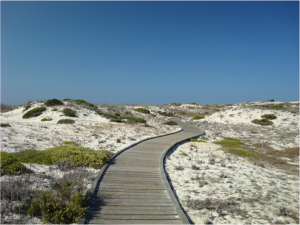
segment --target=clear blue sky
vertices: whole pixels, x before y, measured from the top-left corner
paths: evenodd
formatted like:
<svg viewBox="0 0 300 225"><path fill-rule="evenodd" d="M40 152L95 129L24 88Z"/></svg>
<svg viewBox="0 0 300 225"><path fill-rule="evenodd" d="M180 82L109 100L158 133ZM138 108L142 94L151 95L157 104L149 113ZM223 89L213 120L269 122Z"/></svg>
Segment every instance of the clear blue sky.
<svg viewBox="0 0 300 225"><path fill-rule="evenodd" d="M234 103L248 101L262 101L272 99L280 101L299 101L299 2L131 2L5 2L1 1L1 104L23 104L30 100L44 100L53 98L64 99L83 99L90 102L112 104L135 103L163 104L175 102L197 102L203 104L211 104Z"/></svg>

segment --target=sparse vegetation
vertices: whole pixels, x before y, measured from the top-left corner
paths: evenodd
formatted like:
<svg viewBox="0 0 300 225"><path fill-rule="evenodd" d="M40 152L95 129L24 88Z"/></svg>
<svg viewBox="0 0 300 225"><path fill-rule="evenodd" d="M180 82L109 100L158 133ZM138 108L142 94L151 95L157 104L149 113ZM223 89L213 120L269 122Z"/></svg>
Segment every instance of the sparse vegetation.
<svg viewBox="0 0 300 225"><path fill-rule="evenodd" d="M270 108L272 109L279 110L284 108L284 105L282 104L274 104L276 105L272 105Z"/></svg>
<svg viewBox="0 0 300 225"><path fill-rule="evenodd" d="M271 125L273 124L273 122L267 119L262 119L258 120L260 119L256 119L251 121L252 123L264 126Z"/></svg>
<svg viewBox="0 0 300 225"><path fill-rule="evenodd" d="M1 163L0 161L1 176L4 175L15 175L28 172L27 168L23 165L21 163L19 159L14 155L9 153L3 152L1 152Z"/></svg>
<svg viewBox="0 0 300 225"><path fill-rule="evenodd" d="M45 118L41 119L42 122L47 121L52 121L52 118Z"/></svg>
<svg viewBox="0 0 300 225"><path fill-rule="evenodd" d="M78 105L80 105L86 108L95 110L96 108L97 110L97 106L96 105L85 101L85 100L78 99L73 101Z"/></svg>
<svg viewBox="0 0 300 225"><path fill-rule="evenodd" d="M137 108L133 110L135 110L135 111L146 114L150 114L150 111L144 108Z"/></svg>
<svg viewBox="0 0 300 225"><path fill-rule="evenodd" d="M170 113L159 111L158 113L163 116L171 117L175 116L173 114L169 112Z"/></svg>
<svg viewBox="0 0 300 225"><path fill-rule="evenodd" d="M170 125L173 126L178 124L174 121L168 121L162 124Z"/></svg>
<svg viewBox="0 0 300 225"><path fill-rule="evenodd" d="M118 118L112 118L111 117L110 122L114 122L121 123L123 122L122 119Z"/></svg>
<svg viewBox="0 0 300 225"><path fill-rule="evenodd" d="M63 112L65 116L74 117L76 116L76 114L74 110L70 108L64 108L62 112Z"/></svg>
<svg viewBox="0 0 300 225"><path fill-rule="evenodd" d="M45 103L45 105L49 107L49 106L53 106L64 105L63 102L57 99L49 99L51 100L47 100Z"/></svg>
<svg viewBox="0 0 300 225"><path fill-rule="evenodd" d="M222 150L228 152L232 154L244 157L258 157L260 156L256 153L250 152L246 150L242 149L224 149L226 150Z"/></svg>
<svg viewBox="0 0 300 225"><path fill-rule="evenodd" d="M1 123L1 127L11 127L11 125L7 123Z"/></svg>
<svg viewBox="0 0 300 225"><path fill-rule="evenodd" d="M129 117L127 123L146 123L147 121L145 119L141 118L133 117Z"/></svg>
<svg viewBox="0 0 300 225"><path fill-rule="evenodd" d="M213 142L216 144L221 145L225 147L231 147L229 148L239 147L243 145L245 143L243 143L239 140L233 138L227 137L223 137L224 140L220 141Z"/></svg>
<svg viewBox="0 0 300 225"><path fill-rule="evenodd" d="M266 115L262 115L261 117L266 119L273 120L277 118L275 114L264 114Z"/></svg>
<svg viewBox="0 0 300 225"><path fill-rule="evenodd" d="M46 109L46 107L37 107L39 108L35 108L25 113L22 118L25 119L33 117L36 117L42 114Z"/></svg>
<svg viewBox="0 0 300 225"><path fill-rule="evenodd" d="M63 161L65 161L71 164L76 167L80 167L87 166L91 167L95 169L99 169L110 159L111 152L105 150L97 151L90 148L75 145L71 144L67 144L40 151L41 150L27 150L20 152L12 154L13 153L5 153L11 155L15 160L15 156L20 162L29 163L44 164L48 165L57 164Z"/></svg>
<svg viewBox="0 0 300 225"><path fill-rule="evenodd" d="M75 121L71 119L62 119L58 121L57 124L70 124L75 123Z"/></svg>
<svg viewBox="0 0 300 225"><path fill-rule="evenodd" d="M205 116L201 115L197 115L193 118L191 119L194 120L199 120L205 118Z"/></svg>

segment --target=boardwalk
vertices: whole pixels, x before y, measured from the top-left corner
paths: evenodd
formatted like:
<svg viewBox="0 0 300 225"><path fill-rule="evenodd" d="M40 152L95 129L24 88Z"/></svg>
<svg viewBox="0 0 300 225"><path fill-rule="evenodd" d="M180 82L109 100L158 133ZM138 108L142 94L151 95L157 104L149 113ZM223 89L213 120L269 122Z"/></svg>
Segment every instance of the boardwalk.
<svg viewBox="0 0 300 225"><path fill-rule="evenodd" d="M185 130L178 133L145 141L133 147L116 157L108 166L106 172L102 175L102 179L95 199L92 205L91 212L84 223L97 224L184 224L189 223L185 215L182 211L168 184L163 167L163 156L166 151L177 142L193 137L201 135L203 131L191 125L183 123L176 119L173 119Z"/></svg>

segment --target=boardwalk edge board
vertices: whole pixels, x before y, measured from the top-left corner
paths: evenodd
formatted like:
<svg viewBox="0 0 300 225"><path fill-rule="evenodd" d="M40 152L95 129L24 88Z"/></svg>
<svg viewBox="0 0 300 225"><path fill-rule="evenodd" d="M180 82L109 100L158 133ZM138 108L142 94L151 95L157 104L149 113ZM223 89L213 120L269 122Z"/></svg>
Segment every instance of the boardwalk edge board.
<svg viewBox="0 0 300 225"><path fill-rule="evenodd" d="M148 140L152 139L166 136L178 133L183 131L183 128L182 128L178 131L176 131L172 133L161 135L153 137L146 138L130 145L124 148L118 152L112 157L108 163L104 164L96 178L89 192L89 197L90 195L91 200L88 206L89 208L85 215L79 220L78 224L86 224L89 222L91 211L92 206L97 195L98 190L105 171L107 170L111 161L112 161L119 155L125 151L135 146L136 145Z"/></svg>

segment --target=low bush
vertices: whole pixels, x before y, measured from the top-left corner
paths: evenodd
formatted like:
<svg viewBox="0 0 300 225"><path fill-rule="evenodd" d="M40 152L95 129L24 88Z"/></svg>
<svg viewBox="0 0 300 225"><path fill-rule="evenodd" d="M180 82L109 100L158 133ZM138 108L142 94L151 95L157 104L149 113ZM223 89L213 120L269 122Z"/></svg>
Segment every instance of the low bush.
<svg viewBox="0 0 300 225"><path fill-rule="evenodd" d="M145 119L141 118L133 117L129 117L127 121L127 123L146 123L147 121Z"/></svg>
<svg viewBox="0 0 300 225"><path fill-rule="evenodd" d="M73 109L69 108L65 108L61 111L63 112L65 116L74 117L76 116L75 111Z"/></svg>
<svg viewBox="0 0 300 225"><path fill-rule="evenodd" d="M193 120L197 120L205 118L206 117L201 115L197 115L193 118L191 119Z"/></svg>
<svg viewBox="0 0 300 225"><path fill-rule="evenodd" d="M174 121L168 121L162 124L168 125L172 125L170 126L176 125L178 124Z"/></svg>
<svg viewBox="0 0 300 225"><path fill-rule="evenodd" d="M50 118L45 118L41 119L41 121L52 121L52 119Z"/></svg>
<svg viewBox="0 0 300 225"><path fill-rule="evenodd" d="M57 124L70 124L75 123L75 121L70 119L62 119L58 121Z"/></svg>
<svg viewBox="0 0 300 225"><path fill-rule="evenodd" d="M35 108L31 110L30 110L24 114L22 118L25 119L32 117L36 117L42 114L46 109L46 107L37 107L39 108Z"/></svg>
<svg viewBox="0 0 300 225"><path fill-rule="evenodd" d="M78 105L80 105L86 108L95 110L96 108L97 110L97 106L96 105L85 101L85 100L78 99L73 101Z"/></svg>
<svg viewBox="0 0 300 225"><path fill-rule="evenodd" d="M61 101L57 99L49 99L51 100L47 100L45 103L46 106L54 106L63 105L65 104Z"/></svg>
<svg viewBox="0 0 300 225"><path fill-rule="evenodd" d="M273 124L273 122L267 119L263 119L259 120L260 119L256 119L251 121L252 123L264 126L271 125Z"/></svg>
<svg viewBox="0 0 300 225"><path fill-rule="evenodd" d="M10 153L5 152L1 152L1 160L0 164L1 176L4 175L15 175L23 173L29 172L25 166L21 164L21 162L18 158L18 157Z"/></svg>
<svg viewBox="0 0 300 225"><path fill-rule="evenodd" d="M243 149L224 149L226 150L222 150L228 152L232 154L244 157L258 157L260 156L256 153L253 153Z"/></svg>
<svg viewBox="0 0 300 225"><path fill-rule="evenodd" d="M7 123L1 123L1 127L11 127L11 125Z"/></svg>
<svg viewBox="0 0 300 225"><path fill-rule="evenodd" d="M127 115L131 115L133 114L129 111L126 111L125 114Z"/></svg>
<svg viewBox="0 0 300 225"><path fill-rule="evenodd" d="M158 113L163 116L171 117L175 116L173 114L169 112L170 113L159 111Z"/></svg>
<svg viewBox="0 0 300 225"><path fill-rule="evenodd" d="M40 151L41 150L27 150L13 154L21 161L19 162L29 163L44 164L48 165L57 164L63 161L65 161L71 164L76 167L80 167L87 166L91 167L95 169L100 169L110 158L111 152L105 151L104 150L100 151L94 151L93 149L75 145L71 144L67 144L65 145L59 146Z"/></svg>
<svg viewBox="0 0 300 225"><path fill-rule="evenodd" d="M276 104L270 107L272 109L279 110L284 108L284 105L282 104Z"/></svg>
<svg viewBox="0 0 300 225"><path fill-rule="evenodd" d="M264 114L266 115L262 115L261 117L266 119L273 120L277 118L275 114Z"/></svg>
<svg viewBox="0 0 300 225"><path fill-rule="evenodd" d="M137 108L133 110L135 110L135 111L146 114L150 114L150 111L144 108Z"/></svg>
<svg viewBox="0 0 300 225"><path fill-rule="evenodd" d="M190 141L193 142L202 142L206 143L207 142L203 140L199 140L191 138Z"/></svg>
<svg viewBox="0 0 300 225"><path fill-rule="evenodd" d="M231 148L235 147L239 147L243 145L244 143L236 139L228 137L223 137L224 140L220 141L216 141L213 143L227 147L231 147Z"/></svg>
<svg viewBox="0 0 300 225"><path fill-rule="evenodd" d="M27 212L31 215L41 217L44 224L45 223L64 224L77 223L81 217L85 215L86 210L88 209L87 204L89 201L89 196L85 195L81 192L73 190L80 189L79 185L75 183L71 183L66 181L63 181L59 188L54 191L44 191L38 196L30 203L29 208Z"/></svg>
<svg viewBox="0 0 300 225"><path fill-rule="evenodd" d="M114 122L121 123L123 122L122 119L118 118L112 118L111 117L110 122Z"/></svg>

